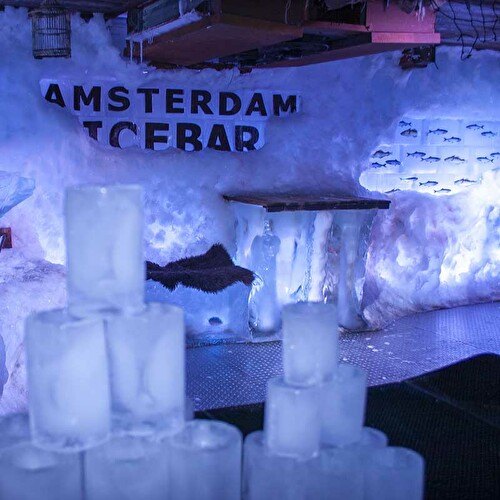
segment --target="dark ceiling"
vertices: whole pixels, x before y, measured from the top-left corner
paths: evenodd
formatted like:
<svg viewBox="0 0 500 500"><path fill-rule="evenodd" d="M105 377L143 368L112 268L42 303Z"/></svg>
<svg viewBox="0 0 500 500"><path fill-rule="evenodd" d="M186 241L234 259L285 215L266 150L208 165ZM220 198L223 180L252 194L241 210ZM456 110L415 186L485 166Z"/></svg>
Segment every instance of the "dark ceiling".
<svg viewBox="0 0 500 500"><path fill-rule="evenodd" d="M142 3L145 3L145 0L58 0L59 5L75 11L101 12L111 14L118 14L126 11ZM21 7L38 7L42 2L42 0L0 0L0 5L7 5Z"/></svg>

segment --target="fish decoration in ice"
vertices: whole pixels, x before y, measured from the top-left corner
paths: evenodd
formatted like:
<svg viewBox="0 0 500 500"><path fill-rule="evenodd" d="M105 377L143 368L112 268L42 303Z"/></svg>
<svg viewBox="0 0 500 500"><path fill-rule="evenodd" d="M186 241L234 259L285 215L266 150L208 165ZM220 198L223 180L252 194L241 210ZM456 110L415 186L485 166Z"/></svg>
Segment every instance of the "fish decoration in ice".
<svg viewBox="0 0 500 500"><path fill-rule="evenodd" d="M373 162L375 163L371 163L371 167L376 169L385 167L387 165L377 162Z"/></svg>
<svg viewBox="0 0 500 500"><path fill-rule="evenodd" d="M494 158L500 157L500 152L495 152L490 155L493 159Z"/></svg>
<svg viewBox="0 0 500 500"><path fill-rule="evenodd" d="M465 127L469 130L477 130L484 129L484 125L472 124L469 125Z"/></svg>
<svg viewBox="0 0 500 500"><path fill-rule="evenodd" d="M482 136L485 137L489 138L496 137L497 135L495 132L491 131L486 131L481 133Z"/></svg>
<svg viewBox="0 0 500 500"><path fill-rule="evenodd" d="M448 130L439 128L438 129L430 130L428 131L428 135L443 135L448 133Z"/></svg>
<svg viewBox="0 0 500 500"><path fill-rule="evenodd" d="M439 162L441 159L442 158L431 156L425 158L421 158L421 161L428 162L428 163L432 163Z"/></svg>
<svg viewBox="0 0 500 500"><path fill-rule="evenodd" d="M391 152L388 151L378 150L376 152L372 154L372 157L378 159L382 159L386 157L391 155Z"/></svg>
<svg viewBox="0 0 500 500"><path fill-rule="evenodd" d="M393 188L395 189L392 189L388 191L385 192L385 194L389 194L394 193L402 190L398 188Z"/></svg>
<svg viewBox="0 0 500 500"><path fill-rule="evenodd" d="M456 164L465 162L466 160L462 158L455 155L453 155L448 157L443 161L455 163Z"/></svg>
<svg viewBox="0 0 500 500"><path fill-rule="evenodd" d="M461 138L453 136L453 137L448 138L444 138L444 142L452 143L456 143L461 142Z"/></svg>
<svg viewBox="0 0 500 500"><path fill-rule="evenodd" d="M419 185L425 187L435 186L439 183L436 181L429 180L429 181L419 183Z"/></svg>
<svg viewBox="0 0 500 500"><path fill-rule="evenodd" d="M414 176L409 176L411 177L401 178L400 179L400 180L405 181L414 181L418 180L418 177Z"/></svg>
<svg viewBox="0 0 500 500"><path fill-rule="evenodd" d="M418 135L418 134L417 130L413 128L408 128L410 129L407 129L402 132L401 133L402 136L409 137L417 137Z"/></svg>
<svg viewBox="0 0 500 500"><path fill-rule="evenodd" d="M446 193L451 192L451 189L447 188L442 188L438 190L434 190L435 193Z"/></svg>
<svg viewBox="0 0 500 500"><path fill-rule="evenodd" d="M394 159L386 161L386 164L393 166L400 166L401 164L401 162L399 160Z"/></svg>
<svg viewBox="0 0 500 500"><path fill-rule="evenodd" d="M477 180L473 180L465 178L460 179L453 182L457 185L461 185L468 184L466 185L478 183L477 182Z"/></svg>
<svg viewBox="0 0 500 500"><path fill-rule="evenodd" d="M493 159L491 158L486 157L482 156L483 157L477 157L477 160L482 163L493 163Z"/></svg>
<svg viewBox="0 0 500 500"><path fill-rule="evenodd" d="M407 153L407 157L418 158L422 158L426 156L426 152L416 151L412 153Z"/></svg>
<svg viewBox="0 0 500 500"><path fill-rule="evenodd" d="M407 122L403 120L402 119L399 123L399 127L405 127L403 128L410 127L411 127L412 123L413 122Z"/></svg>

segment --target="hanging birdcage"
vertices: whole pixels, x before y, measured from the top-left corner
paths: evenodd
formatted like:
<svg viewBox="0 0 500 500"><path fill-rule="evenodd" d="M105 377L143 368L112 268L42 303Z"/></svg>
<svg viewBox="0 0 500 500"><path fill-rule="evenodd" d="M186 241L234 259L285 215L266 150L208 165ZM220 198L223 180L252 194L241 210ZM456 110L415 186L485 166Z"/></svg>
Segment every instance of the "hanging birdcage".
<svg viewBox="0 0 500 500"><path fill-rule="evenodd" d="M38 9L32 11L30 14L32 21L32 30L33 56L37 59L48 57L71 57L71 15L66 9L62 8L56 0L44 0Z"/></svg>

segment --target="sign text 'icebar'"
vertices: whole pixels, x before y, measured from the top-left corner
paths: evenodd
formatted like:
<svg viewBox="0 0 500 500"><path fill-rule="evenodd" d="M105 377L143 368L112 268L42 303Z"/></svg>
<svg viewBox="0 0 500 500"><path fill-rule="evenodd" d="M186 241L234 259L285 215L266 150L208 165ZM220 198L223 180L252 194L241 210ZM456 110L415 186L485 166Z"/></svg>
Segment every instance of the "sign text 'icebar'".
<svg viewBox="0 0 500 500"><path fill-rule="evenodd" d="M291 92L242 90L236 91L220 91L194 88L190 89L154 85L134 88L111 82L99 82L80 84L65 80L42 79L40 84L43 97L49 102L68 109L77 116L91 138L111 146L121 148L139 146L144 149L163 150L172 147L187 151L198 151L207 148L223 151L249 151L260 149L265 143L264 137L265 121L271 117L285 117L300 111L300 95Z"/></svg>

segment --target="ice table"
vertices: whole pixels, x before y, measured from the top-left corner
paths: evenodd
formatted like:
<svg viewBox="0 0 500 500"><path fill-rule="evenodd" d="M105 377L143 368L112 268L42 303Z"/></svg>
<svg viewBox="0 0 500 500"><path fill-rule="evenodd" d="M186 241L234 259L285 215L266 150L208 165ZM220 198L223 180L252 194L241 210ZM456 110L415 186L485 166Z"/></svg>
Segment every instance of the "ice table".
<svg viewBox="0 0 500 500"><path fill-rule="evenodd" d="M366 256L373 219L379 209L389 209L389 200L354 197L344 197L324 195L260 194L230 194L223 197L233 206L236 217L236 263L255 272L261 280L252 293L250 308L251 323L257 335L276 331L280 328L278 311L284 304L302 301L329 301L338 303L340 325L349 330L362 330L366 325L363 319L361 305ZM275 307L269 307L274 302Z"/></svg>

